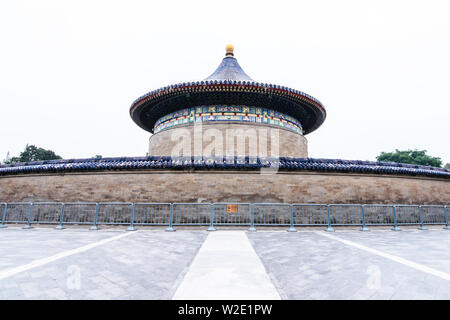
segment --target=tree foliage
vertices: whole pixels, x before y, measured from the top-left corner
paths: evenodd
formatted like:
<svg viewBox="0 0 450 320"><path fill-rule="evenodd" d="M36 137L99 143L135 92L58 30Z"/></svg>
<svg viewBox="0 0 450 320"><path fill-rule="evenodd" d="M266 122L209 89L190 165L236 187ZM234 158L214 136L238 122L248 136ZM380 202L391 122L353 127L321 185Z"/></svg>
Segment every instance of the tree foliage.
<svg viewBox="0 0 450 320"><path fill-rule="evenodd" d="M21 153L19 157L13 157L6 162L6 164L35 161L46 160L63 159L58 155L56 155L54 151L41 148L37 147L33 145L29 145L27 144L24 151Z"/></svg>
<svg viewBox="0 0 450 320"><path fill-rule="evenodd" d="M442 167L442 160L438 157L433 157L426 154L427 150L411 150L401 151L396 148L395 152L383 152L376 158L378 161L382 161L403 163L432 166L435 167Z"/></svg>
<svg viewBox="0 0 450 320"><path fill-rule="evenodd" d="M450 170L450 163L447 163L444 167L445 169Z"/></svg>

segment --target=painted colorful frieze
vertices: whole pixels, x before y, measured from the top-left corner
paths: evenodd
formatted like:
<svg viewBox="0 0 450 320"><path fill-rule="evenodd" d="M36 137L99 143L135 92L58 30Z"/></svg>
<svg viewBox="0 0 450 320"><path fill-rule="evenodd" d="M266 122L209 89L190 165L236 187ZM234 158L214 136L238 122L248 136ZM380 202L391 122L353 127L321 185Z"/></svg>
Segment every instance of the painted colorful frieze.
<svg viewBox="0 0 450 320"><path fill-rule="evenodd" d="M234 122L245 122L267 124L281 127L295 132L299 134L303 134L303 130L299 121L292 117L283 113L269 109L256 107L242 106L227 106L218 105L214 106L200 106L183 109L166 115L158 120L155 124L154 133L177 126L197 122L219 122L223 121Z"/></svg>

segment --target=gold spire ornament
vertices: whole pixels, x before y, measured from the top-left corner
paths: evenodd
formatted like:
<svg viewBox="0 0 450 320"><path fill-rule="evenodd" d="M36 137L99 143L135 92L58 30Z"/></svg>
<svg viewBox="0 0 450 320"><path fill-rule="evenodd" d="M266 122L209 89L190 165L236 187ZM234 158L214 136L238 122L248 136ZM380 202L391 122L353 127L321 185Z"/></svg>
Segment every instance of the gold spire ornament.
<svg viewBox="0 0 450 320"><path fill-rule="evenodd" d="M227 44L225 48L226 48L226 56L234 56L233 50L234 52L234 46L231 44Z"/></svg>

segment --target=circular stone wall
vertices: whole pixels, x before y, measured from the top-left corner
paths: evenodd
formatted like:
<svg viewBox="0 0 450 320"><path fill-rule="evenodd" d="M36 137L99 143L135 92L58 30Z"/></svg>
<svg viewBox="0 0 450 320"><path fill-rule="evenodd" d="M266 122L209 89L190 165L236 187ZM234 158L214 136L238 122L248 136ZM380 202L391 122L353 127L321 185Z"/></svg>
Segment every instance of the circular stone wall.
<svg viewBox="0 0 450 320"><path fill-rule="evenodd" d="M295 203L361 203L400 204L435 204L448 205L450 201L450 183L448 179L406 176L339 173L301 172L279 172L275 174L262 174L258 171L229 171L149 170L135 171L115 171L55 174L29 174L10 176L0 176L0 202L37 201L51 201L64 202L87 201L103 202L114 201L147 202L272 202Z"/></svg>
<svg viewBox="0 0 450 320"><path fill-rule="evenodd" d="M174 128L166 129L151 136L149 142L149 155L154 156L177 156L184 155L223 156L228 155L251 156L268 156L293 157L306 158L308 155L306 138L302 135L295 132L266 124L213 123L204 123L200 125L194 124L179 125Z"/></svg>

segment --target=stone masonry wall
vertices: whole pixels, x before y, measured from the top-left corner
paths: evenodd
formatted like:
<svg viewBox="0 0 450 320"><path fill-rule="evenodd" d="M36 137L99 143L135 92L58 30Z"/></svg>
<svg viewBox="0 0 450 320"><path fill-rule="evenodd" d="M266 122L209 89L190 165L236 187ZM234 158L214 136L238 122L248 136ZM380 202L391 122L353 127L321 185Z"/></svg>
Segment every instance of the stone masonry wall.
<svg viewBox="0 0 450 320"><path fill-rule="evenodd" d="M204 155L231 155L230 151L235 153L235 155L250 155L267 156L271 155L285 157L307 157L308 155L306 138L300 134L284 129L268 125L259 125L228 123L201 124L202 131L199 134L195 132L194 125L179 126L159 132L151 136L149 140L149 155L154 156L171 156L173 151L177 151L176 155L180 155L180 150L183 149L183 154L194 155L199 155L202 151Z"/></svg>
<svg viewBox="0 0 450 320"><path fill-rule="evenodd" d="M146 202L278 202L292 203L357 203L410 204L450 204L450 180L415 177L389 176L354 174L335 174L308 172L282 172L272 175L261 174L257 171L149 171L125 171L86 173L9 176L0 177L0 202L35 201L52 201L63 202L86 201L102 202L115 201Z"/></svg>

